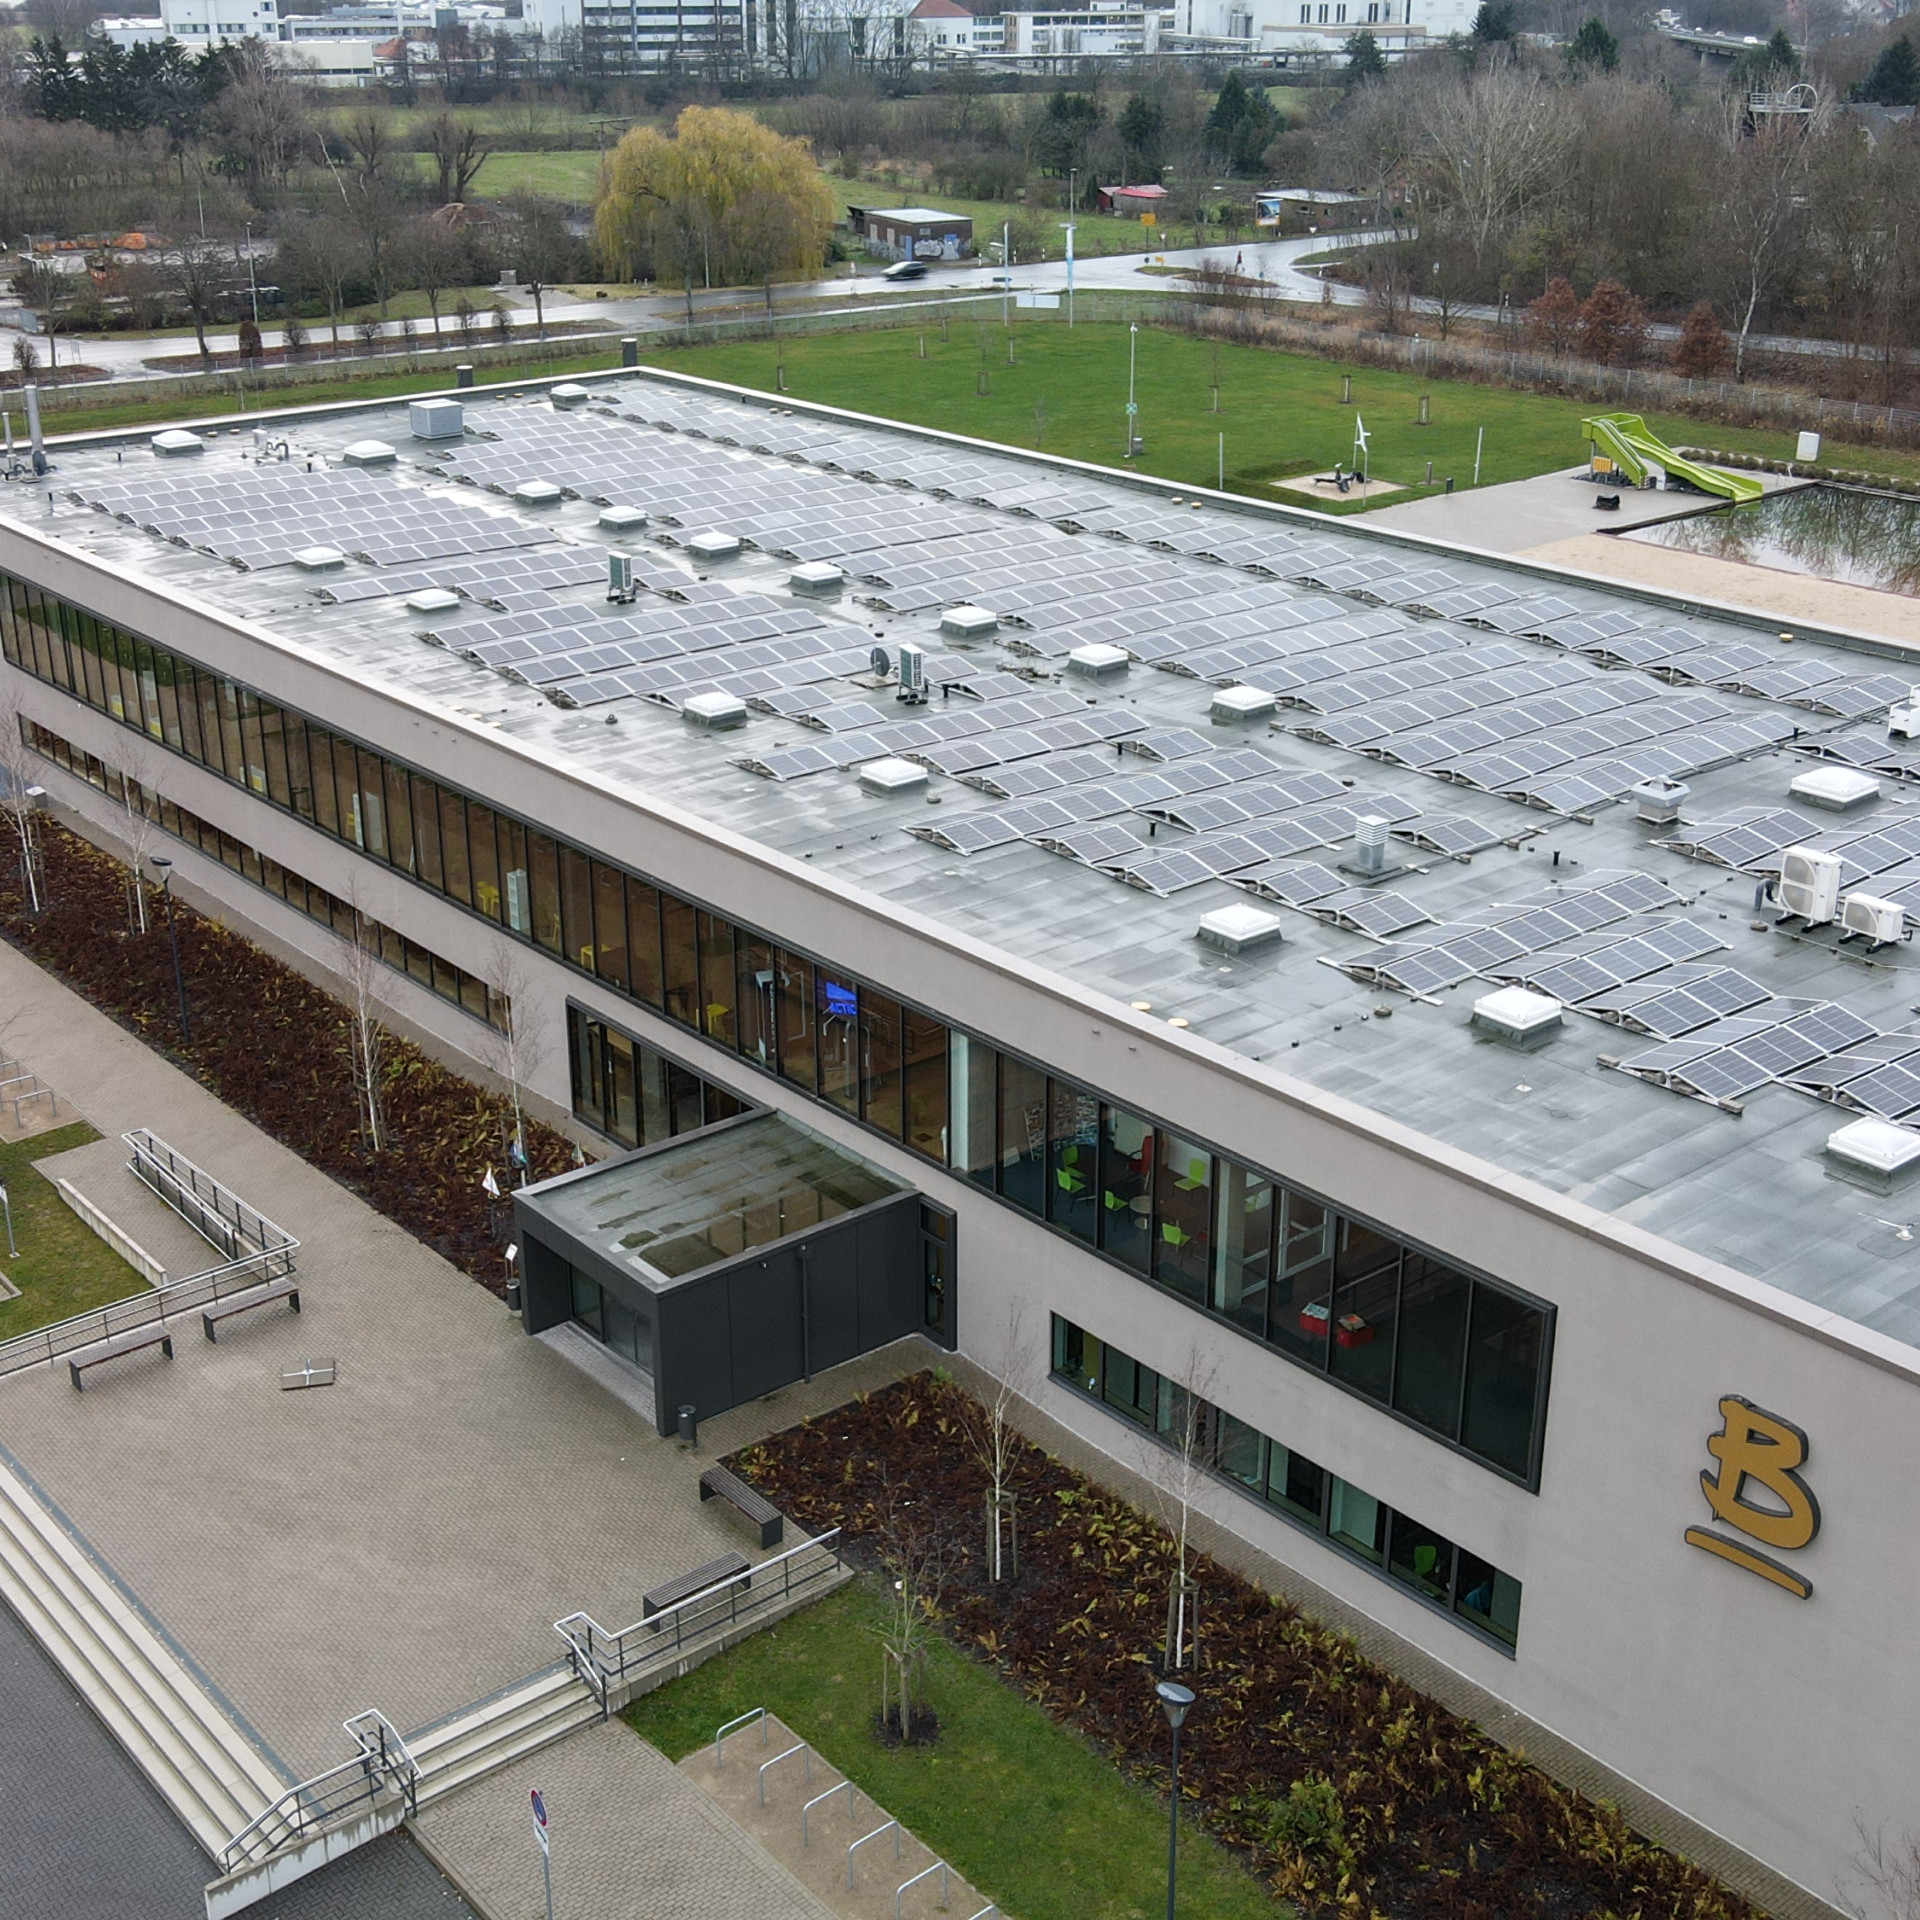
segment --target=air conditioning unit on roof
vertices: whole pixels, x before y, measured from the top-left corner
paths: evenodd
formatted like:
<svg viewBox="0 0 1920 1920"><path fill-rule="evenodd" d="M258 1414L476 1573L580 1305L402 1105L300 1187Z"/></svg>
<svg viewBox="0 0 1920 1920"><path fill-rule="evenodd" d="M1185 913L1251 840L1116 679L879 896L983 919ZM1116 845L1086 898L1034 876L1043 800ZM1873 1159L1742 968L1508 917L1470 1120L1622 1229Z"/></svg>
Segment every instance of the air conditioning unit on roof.
<svg viewBox="0 0 1920 1920"><path fill-rule="evenodd" d="M1890 708L1887 721L1888 739L1911 739L1920 737L1920 686L1910 687L1908 702Z"/></svg>
<svg viewBox="0 0 1920 1920"><path fill-rule="evenodd" d="M1870 950L1902 940L1905 930L1905 912L1898 903L1856 891L1847 895L1841 905L1840 920L1842 938L1867 937Z"/></svg>
<svg viewBox="0 0 1920 1920"><path fill-rule="evenodd" d="M1801 846L1788 848L1783 852L1781 875L1775 891L1775 899L1787 915L1802 917L1811 926L1832 923L1838 912L1843 862L1837 854Z"/></svg>

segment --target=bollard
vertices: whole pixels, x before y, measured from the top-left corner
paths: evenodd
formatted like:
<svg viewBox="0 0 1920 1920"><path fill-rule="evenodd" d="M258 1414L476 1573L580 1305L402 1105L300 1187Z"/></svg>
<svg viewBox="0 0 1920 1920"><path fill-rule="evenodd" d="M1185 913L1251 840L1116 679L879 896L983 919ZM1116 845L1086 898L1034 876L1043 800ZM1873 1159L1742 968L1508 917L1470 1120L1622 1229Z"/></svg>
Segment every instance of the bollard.
<svg viewBox="0 0 1920 1920"><path fill-rule="evenodd" d="M682 1444L691 1450L697 1448L698 1438L696 1408L691 1403L678 1406L678 1435Z"/></svg>
<svg viewBox="0 0 1920 1920"><path fill-rule="evenodd" d="M516 1281L508 1284L506 1291L505 1304L510 1313L519 1314L522 1309L522 1291L520 1283Z"/></svg>
<svg viewBox="0 0 1920 1920"><path fill-rule="evenodd" d="M1352 393L1352 378L1350 374L1342 374L1342 380L1341 403L1346 404L1351 403Z"/></svg>
<svg viewBox="0 0 1920 1920"><path fill-rule="evenodd" d="M633 368L637 366L638 352L637 337L623 337L620 342L621 350L621 363L623 368Z"/></svg>
<svg viewBox="0 0 1920 1920"><path fill-rule="evenodd" d="M1430 396L1424 393L1419 396L1419 408L1417 424L1424 426L1430 424L1430 413L1429 408Z"/></svg>
<svg viewBox="0 0 1920 1920"><path fill-rule="evenodd" d="M1454 477L1448 476L1445 481L1445 494L1449 496L1454 492Z"/></svg>
<svg viewBox="0 0 1920 1920"><path fill-rule="evenodd" d="M455 369L456 375L456 386L462 389L471 388L474 384L474 367L470 364L458 364Z"/></svg>
<svg viewBox="0 0 1920 1920"><path fill-rule="evenodd" d="M1426 462L1425 477L1425 484L1431 485L1433 480L1433 463L1430 459Z"/></svg>

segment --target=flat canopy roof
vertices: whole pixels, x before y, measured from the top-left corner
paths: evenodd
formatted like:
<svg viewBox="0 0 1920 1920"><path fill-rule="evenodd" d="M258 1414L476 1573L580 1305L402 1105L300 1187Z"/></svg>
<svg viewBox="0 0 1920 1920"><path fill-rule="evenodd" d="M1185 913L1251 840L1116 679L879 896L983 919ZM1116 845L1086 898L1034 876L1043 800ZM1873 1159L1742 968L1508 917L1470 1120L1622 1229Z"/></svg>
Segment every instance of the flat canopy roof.
<svg viewBox="0 0 1920 1920"><path fill-rule="evenodd" d="M1883 713L1916 676L1865 650L1776 632L1592 581L1288 509L1192 498L1182 489L640 373L595 380L588 405L467 394L463 440L412 440L404 405L278 417L270 435L207 428L204 451L165 459L135 440L55 448L51 481L0 499L23 526L160 589L190 595L427 707L648 802L662 801L1094 992L1187 1022L1194 1034L1910 1345L1920 1345L1920 1246L1904 1202L1832 1178L1826 1136L1863 1113L1920 1130L1920 965L1913 946L1775 927L1754 892L1793 844L1838 853L1843 883L1920 917L1920 747L1888 740ZM1472 1001L1511 984L1560 998L1566 1022L1524 1059L1470 1024ZM1195 940L1201 916L1237 903L1274 913L1285 940L1224 953ZM1880 796L1834 813L1789 790L1822 763L1870 771ZM872 648L924 647L931 703L905 708L871 675ZM1658 775L1689 786L1678 829L1641 820L1630 790ZM743 727L696 730L680 717L692 695L717 689L747 702ZM1364 817L1385 823L1391 879L1368 885L1351 872ZM857 769L882 757L918 761L926 788L869 792ZM1211 702L1230 684L1272 695L1274 710L1217 725ZM788 584L798 561L844 569L846 590L825 601ZM1087 645L1120 648L1127 670L1089 677L1068 656ZM608 603L607 549L630 556L637 599ZM371 435L399 453L373 470L342 458ZM718 529L744 545L717 565L692 543ZM605 505L644 509L643 529L603 529ZM338 557L315 572L295 558L322 545Z"/></svg>
<svg viewBox="0 0 1920 1920"><path fill-rule="evenodd" d="M909 1189L885 1173L777 1114L767 1112L709 1127L667 1143L524 1190L515 1197L532 1212L656 1289Z"/></svg>
<svg viewBox="0 0 1920 1920"><path fill-rule="evenodd" d="M922 207L871 209L866 216L868 220L881 219L896 224L927 224L932 223L971 224L971 217Z"/></svg>

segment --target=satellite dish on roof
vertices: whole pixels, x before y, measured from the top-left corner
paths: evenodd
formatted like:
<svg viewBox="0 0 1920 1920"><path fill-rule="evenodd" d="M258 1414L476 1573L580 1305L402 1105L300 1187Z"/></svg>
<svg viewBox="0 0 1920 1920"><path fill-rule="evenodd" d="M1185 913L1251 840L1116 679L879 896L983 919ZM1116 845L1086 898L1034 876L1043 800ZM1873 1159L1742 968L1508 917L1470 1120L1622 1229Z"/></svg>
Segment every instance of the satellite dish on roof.
<svg viewBox="0 0 1920 1920"><path fill-rule="evenodd" d="M872 671L875 676L883 680L892 676L892 663L885 647L876 645L870 651L870 662Z"/></svg>

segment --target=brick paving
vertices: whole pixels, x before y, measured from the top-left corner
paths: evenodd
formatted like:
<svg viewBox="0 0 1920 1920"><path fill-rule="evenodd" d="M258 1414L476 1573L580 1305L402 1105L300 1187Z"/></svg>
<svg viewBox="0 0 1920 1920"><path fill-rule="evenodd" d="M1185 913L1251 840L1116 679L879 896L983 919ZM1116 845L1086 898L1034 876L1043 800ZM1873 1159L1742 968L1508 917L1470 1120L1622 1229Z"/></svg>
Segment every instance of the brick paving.
<svg viewBox="0 0 1920 1920"><path fill-rule="evenodd" d="M545 1920L540 1858L530 1819L529 1790L538 1787L549 1810L555 1912L570 1920L831 1920L830 1911L660 1753L617 1720L580 1733L428 1810L416 1824L422 1845L490 1920Z"/></svg>
<svg viewBox="0 0 1920 1920"><path fill-rule="evenodd" d="M0 1802L7 1809L8 1844L0 1850L0 1914L31 1920L198 1920L212 1866L171 1811L9 1609L0 1604ZM262 1920L474 1920L471 1910L406 1835L393 1835L288 1889L257 1908Z"/></svg>

